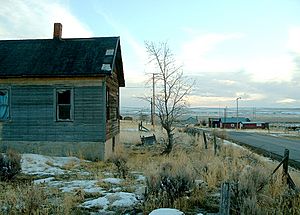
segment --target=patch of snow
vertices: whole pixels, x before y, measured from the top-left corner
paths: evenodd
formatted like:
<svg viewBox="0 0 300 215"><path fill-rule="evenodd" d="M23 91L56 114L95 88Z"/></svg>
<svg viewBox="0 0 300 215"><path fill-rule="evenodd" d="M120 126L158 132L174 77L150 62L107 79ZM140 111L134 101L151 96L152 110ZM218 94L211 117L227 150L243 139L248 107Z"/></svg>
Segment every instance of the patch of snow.
<svg viewBox="0 0 300 215"><path fill-rule="evenodd" d="M112 193L111 196L118 198L120 198L119 199L113 202L112 205L112 206L121 207L128 207L136 204L139 201L136 198L135 194L131 193L123 192L119 192L117 193Z"/></svg>
<svg viewBox="0 0 300 215"><path fill-rule="evenodd" d="M145 181L146 179L146 177L142 175L138 175L136 179L138 181Z"/></svg>
<svg viewBox="0 0 300 215"><path fill-rule="evenodd" d="M100 207L104 209L104 210L108 208L109 206L110 205L114 207L129 207L135 205L138 201L136 198L135 194L131 193L123 192L119 192L115 193L109 193L102 197L92 200L87 201L81 204L81 207L87 208Z"/></svg>
<svg viewBox="0 0 300 215"><path fill-rule="evenodd" d="M106 178L101 181L112 184L119 184L124 181L122 180L124 179L115 178Z"/></svg>
<svg viewBox="0 0 300 215"><path fill-rule="evenodd" d="M82 189L84 192L89 193L98 193L103 192L103 188L97 186L97 184L98 180L76 180L72 181L67 181L69 182L61 181L52 181L48 183L49 186L58 188L63 192L73 192L78 189Z"/></svg>
<svg viewBox="0 0 300 215"><path fill-rule="evenodd" d="M31 175L58 175L63 174L70 171L62 169L64 166L70 163L74 163L75 167L80 165L80 159L75 157L57 157L47 156L36 154L22 154L21 168L23 173Z"/></svg>
<svg viewBox="0 0 300 215"><path fill-rule="evenodd" d="M97 207L97 208L99 207L104 209L104 210L108 208L109 203L110 203L106 197L101 197L99 198L87 201L81 204L81 207L88 208L93 208Z"/></svg>
<svg viewBox="0 0 300 215"><path fill-rule="evenodd" d="M144 196L146 192L146 186L142 185L137 186L135 188L135 192L134 192L140 200L141 199L144 197Z"/></svg>
<svg viewBox="0 0 300 215"><path fill-rule="evenodd" d="M149 214L150 215L184 215L184 213L176 209L168 208L158 208L160 209L156 209Z"/></svg>
<svg viewBox="0 0 300 215"><path fill-rule="evenodd" d="M47 183L55 179L54 177L47 177L49 178L37 179L39 180L34 180L33 183L37 185L38 184L40 184Z"/></svg>
<svg viewBox="0 0 300 215"><path fill-rule="evenodd" d="M114 192L118 192L122 190L122 188L120 187L114 187L116 188L112 188L111 191Z"/></svg>

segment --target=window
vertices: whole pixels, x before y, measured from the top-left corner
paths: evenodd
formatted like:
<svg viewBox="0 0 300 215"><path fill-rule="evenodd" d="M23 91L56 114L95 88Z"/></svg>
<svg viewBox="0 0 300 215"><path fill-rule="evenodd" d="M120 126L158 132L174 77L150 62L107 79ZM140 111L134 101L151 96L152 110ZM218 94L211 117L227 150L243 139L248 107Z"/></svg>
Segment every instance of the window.
<svg viewBox="0 0 300 215"><path fill-rule="evenodd" d="M71 89L57 89L56 92L56 120L59 121L69 121L73 120L73 97L73 90Z"/></svg>
<svg viewBox="0 0 300 215"><path fill-rule="evenodd" d="M9 110L10 112L9 103L9 91L5 89L6 90L0 90L0 120L5 120L9 119Z"/></svg>

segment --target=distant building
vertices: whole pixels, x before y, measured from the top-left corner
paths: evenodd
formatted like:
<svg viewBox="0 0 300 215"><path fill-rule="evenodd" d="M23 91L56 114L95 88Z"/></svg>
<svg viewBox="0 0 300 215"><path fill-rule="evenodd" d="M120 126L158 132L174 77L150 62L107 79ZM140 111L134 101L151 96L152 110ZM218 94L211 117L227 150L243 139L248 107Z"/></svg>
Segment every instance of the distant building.
<svg viewBox="0 0 300 215"><path fill-rule="evenodd" d="M263 122L242 122L241 124L241 128L244 129L269 129L269 123Z"/></svg>
<svg viewBox="0 0 300 215"><path fill-rule="evenodd" d="M251 122L249 118L241 117L231 117L223 118L225 117L221 118L209 118L209 127L214 128L215 128L236 129L238 124L238 128L241 129L267 129L269 128L269 124L265 122Z"/></svg>
<svg viewBox="0 0 300 215"><path fill-rule="evenodd" d="M208 126L211 128L220 128L220 118L209 118L208 121Z"/></svg>
<svg viewBox="0 0 300 215"><path fill-rule="evenodd" d="M223 118L220 118L220 128L233 129L237 128L238 125L238 128L241 128L241 123L246 122L250 122L250 119L249 118L241 117L227 117Z"/></svg>

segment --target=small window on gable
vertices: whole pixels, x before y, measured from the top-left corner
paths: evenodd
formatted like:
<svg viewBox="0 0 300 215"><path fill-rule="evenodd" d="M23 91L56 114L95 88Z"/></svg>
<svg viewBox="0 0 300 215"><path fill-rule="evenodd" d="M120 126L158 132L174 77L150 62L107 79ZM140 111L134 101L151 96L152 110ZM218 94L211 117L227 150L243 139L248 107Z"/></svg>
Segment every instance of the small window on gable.
<svg viewBox="0 0 300 215"><path fill-rule="evenodd" d="M111 71L111 65L109 64L102 64L101 70L104 71Z"/></svg>
<svg viewBox="0 0 300 215"><path fill-rule="evenodd" d="M0 88L0 121L3 120L8 120L9 118L10 107L9 106L9 91L7 89L1 90Z"/></svg>
<svg viewBox="0 0 300 215"><path fill-rule="evenodd" d="M113 55L114 53L114 49L107 49L106 52L105 56L106 55Z"/></svg>
<svg viewBox="0 0 300 215"><path fill-rule="evenodd" d="M73 100L72 102L73 94L73 90L71 89L57 89L56 92L56 120L59 121L69 121L73 120Z"/></svg>

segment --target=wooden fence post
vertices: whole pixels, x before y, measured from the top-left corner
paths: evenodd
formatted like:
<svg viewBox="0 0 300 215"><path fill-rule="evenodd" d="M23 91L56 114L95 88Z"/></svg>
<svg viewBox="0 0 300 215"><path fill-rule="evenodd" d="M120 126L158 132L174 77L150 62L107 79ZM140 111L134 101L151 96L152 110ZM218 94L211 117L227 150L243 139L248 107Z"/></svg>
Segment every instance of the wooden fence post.
<svg viewBox="0 0 300 215"><path fill-rule="evenodd" d="M214 155L218 154L217 153L217 144L216 137L215 133L213 137L214 147Z"/></svg>
<svg viewBox="0 0 300 215"><path fill-rule="evenodd" d="M284 183L288 183L288 173L289 175L288 171L288 167L289 155L289 150L287 149L285 149L284 154L283 169L283 179Z"/></svg>
<svg viewBox="0 0 300 215"><path fill-rule="evenodd" d="M230 213L230 183L228 182L224 182L221 187L221 196L219 212L220 215L229 215Z"/></svg>
<svg viewBox="0 0 300 215"><path fill-rule="evenodd" d="M204 141L205 149L208 149L207 145L207 141L206 136L204 130L203 133L203 137Z"/></svg>

